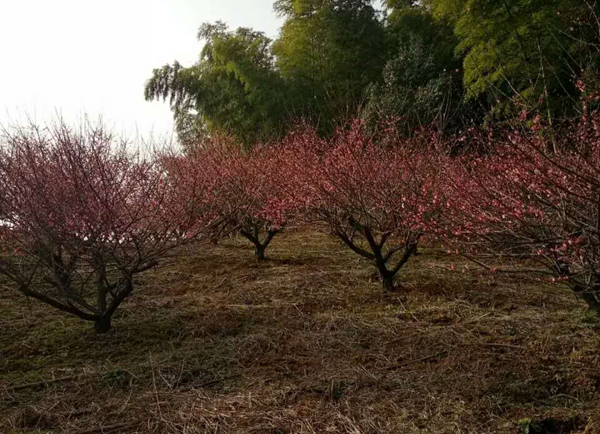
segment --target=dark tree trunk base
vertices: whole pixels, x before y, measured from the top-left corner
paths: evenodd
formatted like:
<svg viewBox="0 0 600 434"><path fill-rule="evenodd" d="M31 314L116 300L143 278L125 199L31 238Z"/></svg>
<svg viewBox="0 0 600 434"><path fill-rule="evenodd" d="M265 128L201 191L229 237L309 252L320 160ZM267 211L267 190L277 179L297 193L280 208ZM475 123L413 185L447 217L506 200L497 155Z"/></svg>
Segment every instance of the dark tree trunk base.
<svg viewBox="0 0 600 434"><path fill-rule="evenodd" d="M260 241L259 230L255 228L254 232L243 230L239 232L250 241L252 242L255 247L255 256L258 261L262 261L266 260L265 252L270 243L279 230L269 230L263 242Z"/></svg>
<svg viewBox="0 0 600 434"><path fill-rule="evenodd" d="M398 288L396 287L395 282L394 276L386 275L388 276L383 276L381 277L383 290L385 292L397 292Z"/></svg>
<svg viewBox="0 0 600 434"><path fill-rule="evenodd" d="M600 302L597 298L596 294L592 293L584 293L579 295L582 297L582 298L587 304L591 311L592 310L598 316L600 316Z"/></svg>
<svg viewBox="0 0 600 434"><path fill-rule="evenodd" d="M266 259L265 252L265 248L261 247L256 247L255 250L255 255L258 261L265 261Z"/></svg>
<svg viewBox="0 0 600 434"><path fill-rule="evenodd" d="M111 322L111 318L102 318L98 320L97 320L94 325L95 332L98 334L104 334L108 332L111 328L112 327Z"/></svg>
<svg viewBox="0 0 600 434"><path fill-rule="evenodd" d="M589 308L591 310L598 316L600 316L600 293L595 291L591 291L585 288L580 287L576 286L573 289L575 293L579 296L585 301Z"/></svg>

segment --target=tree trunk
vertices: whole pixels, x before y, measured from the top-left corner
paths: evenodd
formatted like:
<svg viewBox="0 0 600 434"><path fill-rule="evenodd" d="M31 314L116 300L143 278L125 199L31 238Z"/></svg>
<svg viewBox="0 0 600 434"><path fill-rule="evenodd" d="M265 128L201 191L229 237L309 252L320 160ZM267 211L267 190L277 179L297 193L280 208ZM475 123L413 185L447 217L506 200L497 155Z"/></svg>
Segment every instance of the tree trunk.
<svg viewBox="0 0 600 434"><path fill-rule="evenodd" d="M573 287L574 292L579 296L587 303L588 307L596 313L596 315L600 316L600 292L598 292L599 288L595 288L592 290L577 285L577 286Z"/></svg>
<svg viewBox="0 0 600 434"><path fill-rule="evenodd" d="M98 334L104 334L108 332L111 328L111 317L109 316L103 316L96 320L96 321L94 325L95 332Z"/></svg>
<svg viewBox="0 0 600 434"><path fill-rule="evenodd" d="M265 252L266 246L264 246L259 243L258 242L255 246L255 256L257 257L258 261L262 261L266 260Z"/></svg>
<svg viewBox="0 0 600 434"><path fill-rule="evenodd" d="M381 275L383 291L386 292L396 292L397 290L396 286L395 285L395 279L393 274L388 272L381 274Z"/></svg>
<svg viewBox="0 0 600 434"><path fill-rule="evenodd" d="M255 247L255 255L258 261L262 261L266 260L265 252L268 246L274 237L280 230L269 230L265 239L261 244L259 234L259 230L255 227L254 231L252 232L244 230L240 230L240 233L250 241L252 242Z"/></svg>

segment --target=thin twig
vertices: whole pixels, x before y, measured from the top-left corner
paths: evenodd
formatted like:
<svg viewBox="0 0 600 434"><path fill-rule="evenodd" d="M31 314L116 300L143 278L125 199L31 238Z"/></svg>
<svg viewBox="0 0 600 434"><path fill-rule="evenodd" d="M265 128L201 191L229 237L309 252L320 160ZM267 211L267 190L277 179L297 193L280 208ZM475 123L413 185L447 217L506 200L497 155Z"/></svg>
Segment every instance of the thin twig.
<svg viewBox="0 0 600 434"><path fill-rule="evenodd" d="M73 376L61 377L56 379L46 380L18 385L6 388L10 391L15 392L31 388L45 387L51 384L73 380L78 379L82 377L81 375L75 375Z"/></svg>
<svg viewBox="0 0 600 434"><path fill-rule="evenodd" d="M443 351L439 353L417 359L410 360L391 366L386 369L391 370L392 370L407 366L408 365L420 362L425 361L439 357L444 355L447 354L447 351Z"/></svg>

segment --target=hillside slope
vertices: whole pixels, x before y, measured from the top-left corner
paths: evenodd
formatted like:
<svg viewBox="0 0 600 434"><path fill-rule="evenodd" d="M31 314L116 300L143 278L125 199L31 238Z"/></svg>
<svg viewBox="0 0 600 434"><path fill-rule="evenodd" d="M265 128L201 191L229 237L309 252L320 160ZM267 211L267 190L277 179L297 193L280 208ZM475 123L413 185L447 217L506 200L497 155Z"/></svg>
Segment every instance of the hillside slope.
<svg viewBox="0 0 600 434"><path fill-rule="evenodd" d="M566 288L485 275L436 249L425 249L397 276L403 287L398 294L383 294L371 265L318 232L291 231L276 238L267 254L272 259L260 264L255 261L251 246L237 237L219 244L183 251L157 269L142 276L139 287L114 320L114 330L106 336L96 336L88 324L22 298L0 286L0 433L97 433L445 433L600 432L600 324ZM453 263L460 272L449 271Z"/></svg>

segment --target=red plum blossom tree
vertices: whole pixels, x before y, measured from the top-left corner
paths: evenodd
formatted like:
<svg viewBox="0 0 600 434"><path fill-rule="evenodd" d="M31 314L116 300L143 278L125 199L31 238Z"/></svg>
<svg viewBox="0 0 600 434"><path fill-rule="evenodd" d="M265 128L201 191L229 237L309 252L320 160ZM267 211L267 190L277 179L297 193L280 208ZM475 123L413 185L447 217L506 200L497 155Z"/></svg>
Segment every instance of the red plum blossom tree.
<svg viewBox="0 0 600 434"><path fill-rule="evenodd" d="M139 152L131 152L124 141L118 140L101 127L87 124L75 130L61 123L48 129L31 126L4 131L0 145L0 276L11 287L28 297L36 299L62 311L93 322L97 333L106 333L111 327L111 320L116 310L134 289L134 276L156 266L169 250L185 242L204 236L217 221L209 199L198 194L181 196L181 180L188 177L169 178L167 169L154 158L143 158Z"/></svg>
<svg viewBox="0 0 600 434"><path fill-rule="evenodd" d="M548 280L566 282L595 312L600 313L600 120L597 114L585 118L577 125L552 141L543 136L539 123L530 131L515 130L479 138L486 150L475 156L471 154L458 157L451 165L447 166L442 189L445 196L445 224L450 240L463 252L494 271L516 271L547 275ZM490 264L489 259L505 264L505 268Z"/></svg>
<svg viewBox="0 0 600 434"><path fill-rule="evenodd" d="M432 144L424 144L424 136L410 141L395 140L392 131L380 136L377 141L367 134L363 123L357 119L349 125L339 128L331 140L321 140L305 129L304 133L291 138L287 146L296 156L291 161L289 192L304 210L305 220L320 224L357 254L373 262L378 271L385 291L396 291L395 276L416 252L418 243L434 226L439 206L435 188L438 176L437 154Z"/></svg>

